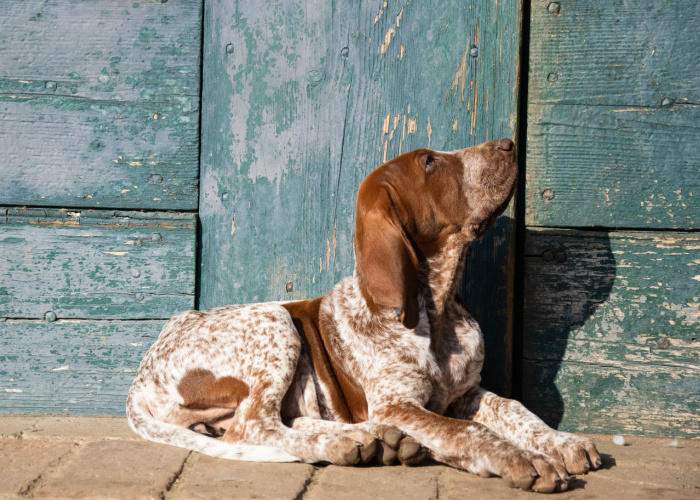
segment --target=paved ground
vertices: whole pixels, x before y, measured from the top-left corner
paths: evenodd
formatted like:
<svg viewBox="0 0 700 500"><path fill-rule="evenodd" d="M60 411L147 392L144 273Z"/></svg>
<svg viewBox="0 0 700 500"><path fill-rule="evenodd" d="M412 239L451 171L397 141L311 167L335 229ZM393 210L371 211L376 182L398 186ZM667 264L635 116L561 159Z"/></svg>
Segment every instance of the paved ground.
<svg viewBox="0 0 700 500"><path fill-rule="evenodd" d="M316 467L304 464L262 464L219 460L172 447L145 442L130 431L124 418L108 417L24 416L0 415L0 498L131 499L204 499L235 498L239 499L332 500L396 499L402 500L486 498L492 500L511 498L535 498L537 494L508 489L499 478L482 479L461 471L434 464L417 467ZM604 459L603 470L576 478L566 493L558 494L557 498L612 498L617 499L700 498L700 440L678 440L678 446L669 446L672 440L627 437L627 446L614 445L610 436L593 436Z"/></svg>

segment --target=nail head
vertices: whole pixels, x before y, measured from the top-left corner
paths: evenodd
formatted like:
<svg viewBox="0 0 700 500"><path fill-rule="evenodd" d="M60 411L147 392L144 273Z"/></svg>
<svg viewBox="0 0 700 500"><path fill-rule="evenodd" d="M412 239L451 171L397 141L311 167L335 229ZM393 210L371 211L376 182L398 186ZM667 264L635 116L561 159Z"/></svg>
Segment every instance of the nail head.
<svg viewBox="0 0 700 500"><path fill-rule="evenodd" d="M548 6L548 11L553 14L557 14L561 11L561 6L560 2L550 2Z"/></svg>
<svg viewBox="0 0 700 500"><path fill-rule="evenodd" d="M292 282L288 282L285 287L287 293L289 293L293 292L293 284Z"/></svg>
<svg viewBox="0 0 700 500"><path fill-rule="evenodd" d="M673 100L669 98L664 98L662 101L661 105L665 107L668 107L672 105L673 104Z"/></svg>
<svg viewBox="0 0 700 500"><path fill-rule="evenodd" d="M151 236L151 241L154 242L158 243L159 242L162 240L162 237L160 233L152 233Z"/></svg>
<svg viewBox="0 0 700 500"><path fill-rule="evenodd" d="M57 317L55 313L52 311L47 311L44 316L46 321L48 322L52 322L56 321Z"/></svg>
<svg viewBox="0 0 700 500"><path fill-rule="evenodd" d="M546 189L542 192L541 196L546 200L551 200L555 198L555 193L550 189Z"/></svg>
<svg viewBox="0 0 700 500"><path fill-rule="evenodd" d="M563 251L559 251L554 254L554 258L556 262L561 263L565 262L567 259L567 254Z"/></svg>
<svg viewBox="0 0 700 500"><path fill-rule="evenodd" d="M47 81L45 84L45 88L52 91L57 89L57 83L52 81Z"/></svg>
<svg viewBox="0 0 700 500"><path fill-rule="evenodd" d="M348 56L349 52L349 48L347 47L343 47L345 48L342 48L340 53L343 58L349 57Z"/></svg>
<svg viewBox="0 0 700 500"><path fill-rule="evenodd" d="M233 44L230 43L226 45L226 51L228 54L232 54L234 52L234 48Z"/></svg>
<svg viewBox="0 0 700 500"><path fill-rule="evenodd" d="M548 262L552 260L553 260L554 256L553 252L550 250L545 250L542 254L542 258L546 261Z"/></svg>
<svg viewBox="0 0 700 500"><path fill-rule="evenodd" d="M470 55L473 59L474 58L478 57L479 53L478 46L477 48L474 44L470 50Z"/></svg>

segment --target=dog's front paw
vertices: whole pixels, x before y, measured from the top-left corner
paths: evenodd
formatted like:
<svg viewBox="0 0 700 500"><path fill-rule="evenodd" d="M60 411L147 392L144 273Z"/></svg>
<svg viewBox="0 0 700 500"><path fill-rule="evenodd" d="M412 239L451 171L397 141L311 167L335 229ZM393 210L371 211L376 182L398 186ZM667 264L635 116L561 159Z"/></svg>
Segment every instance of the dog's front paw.
<svg viewBox="0 0 700 500"><path fill-rule="evenodd" d="M565 491L568 487L569 477L562 462L539 453L525 450L519 450L506 460L505 470L500 471L500 476L508 482L509 486L541 493L550 493L560 491ZM479 474L483 476L488 474Z"/></svg>
<svg viewBox="0 0 700 500"><path fill-rule="evenodd" d="M548 456L561 461L565 464L568 474L585 474L590 470L596 470L603 464L593 441L589 438L552 430L550 434L537 446L538 450Z"/></svg>
<svg viewBox="0 0 700 500"><path fill-rule="evenodd" d="M393 465L397 460L404 465L416 465L422 462L427 458L429 454L428 450L417 441L394 426L382 425L377 427L377 432L379 440L379 446L376 455L376 459L382 465Z"/></svg>

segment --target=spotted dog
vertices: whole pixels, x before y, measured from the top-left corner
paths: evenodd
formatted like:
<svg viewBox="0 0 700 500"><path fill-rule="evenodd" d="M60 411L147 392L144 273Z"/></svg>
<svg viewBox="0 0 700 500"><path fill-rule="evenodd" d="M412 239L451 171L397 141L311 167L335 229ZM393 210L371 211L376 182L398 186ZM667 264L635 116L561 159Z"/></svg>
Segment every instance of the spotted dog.
<svg viewBox="0 0 700 500"><path fill-rule="evenodd" d="M228 306L179 314L168 322L142 362L127 398L127 416L132 429L145 439L191 449L212 456L239 460L325 462L347 465L367 462L376 456L381 464L418 462L427 454L436 460L482 476L498 475L521 489L547 492L566 490L570 474L581 474L602 464L592 440L553 430L517 402L497 396L479 387L485 348L479 326L455 296L469 244L481 236L508 204L515 188L517 173L513 141L504 139L450 152L421 149L400 156L377 168L362 182L358 192L354 243L356 270L323 297L295 302Z"/></svg>

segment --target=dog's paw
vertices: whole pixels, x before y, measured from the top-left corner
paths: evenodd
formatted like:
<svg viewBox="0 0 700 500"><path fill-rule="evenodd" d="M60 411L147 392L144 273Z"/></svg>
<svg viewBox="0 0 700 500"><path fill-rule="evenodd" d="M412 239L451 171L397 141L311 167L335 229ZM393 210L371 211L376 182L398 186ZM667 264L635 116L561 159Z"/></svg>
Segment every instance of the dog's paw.
<svg viewBox="0 0 700 500"><path fill-rule="evenodd" d="M590 438L578 436L568 433L553 430L536 449L542 453L552 458L559 460L565 464L566 469L569 474L585 474L592 470L600 468L602 462L594 443Z"/></svg>
<svg viewBox="0 0 700 500"><path fill-rule="evenodd" d="M377 432L379 440L377 452L375 456L378 463L382 465L393 465L397 460L404 465L416 465L424 461L429 455L428 450L417 441L404 433L396 427L383 425L377 427Z"/></svg>
<svg viewBox="0 0 700 500"><path fill-rule="evenodd" d="M568 488L569 476L562 462L542 454L525 450L519 450L516 454L510 456L504 471L499 474L512 487L542 493L548 493L564 491ZM479 474L483 476L488 474Z"/></svg>

